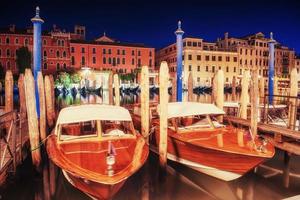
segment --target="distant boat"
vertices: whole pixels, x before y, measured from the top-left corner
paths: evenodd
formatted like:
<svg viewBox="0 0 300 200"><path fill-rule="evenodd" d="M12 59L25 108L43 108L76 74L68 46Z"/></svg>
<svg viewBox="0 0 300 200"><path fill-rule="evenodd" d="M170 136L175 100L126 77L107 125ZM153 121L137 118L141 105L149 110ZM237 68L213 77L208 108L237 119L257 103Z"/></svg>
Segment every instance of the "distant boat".
<svg viewBox="0 0 300 200"><path fill-rule="evenodd" d="M117 106L90 104L88 105L73 106L62 109L59 114L55 128L52 133L48 138L46 146L49 157L55 164L61 168L65 177L72 185L85 193L92 198L101 199L111 199L119 190L128 178L141 168L147 159L149 148L144 139L141 135L137 134L133 126L131 117L128 111L124 108Z"/></svg>
<svg viewBox="0 0 300 200"><path fill-rule="evenodd" d="M223 115L224 111L211 104L207 104L192 102L176 102L168 104L168 114L167 159L177 162L198 171L223 180L228 181L236 179L243 175L267 159L272 158L275 152L274 146L266 141L258 138L253 138L250 133L244 130L239 130L233 127L221 124L213 119L213 117ZM158 152L158 147L160 138L159 127L159 118L151 113L154 134L150 138L150 149L156 153ZM136 121L141 120L138 116L139 109L133 108L133 119ZM243 146L238 143L238 132L242 133ZM223 146L218 143L218 137L223 137ZM152 108L151 110L157 112Z"/></svg>

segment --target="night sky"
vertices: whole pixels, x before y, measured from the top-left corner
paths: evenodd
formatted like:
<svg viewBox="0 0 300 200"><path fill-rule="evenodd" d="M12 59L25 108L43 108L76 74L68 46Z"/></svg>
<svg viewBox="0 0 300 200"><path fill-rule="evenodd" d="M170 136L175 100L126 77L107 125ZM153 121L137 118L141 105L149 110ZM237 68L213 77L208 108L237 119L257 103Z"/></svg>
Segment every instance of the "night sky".
<svg viewBox="0 0 300 200"><path fill-rule="evenodd" d="M215 0L199 1L183 0L181 4L176 1L160 1L156 0L148 1L126 0L103 0L99 1L93 0L53 0L49 1L43 0L25 0L21 1L9 0L1 0L0 13L0 26L4 27L10 24L15 24L19 27L31 26L30 18L34 16L35 6L39 5L41 10L41 15L45 22L42 29L50 29L54 23L59 27L72 31L75 24L85 25L87 29L87 39L93 39L99 37L105 31L108 36L112 37L124 42L128 42L143 43L151 47L160 48L176 41L174 33L176 29L178 19L182 20L182 27L185 32L185 36L200 37L207 41L215 41L217 37L223 37L224 32L229 32L229 36L235 36L239 37L260 31L268 35L273 30L275 39L283 44L295 49L298 54L300 53L300 1L294 0L273 0L261 1L255 0L251 1L247 0Z"/></svg>

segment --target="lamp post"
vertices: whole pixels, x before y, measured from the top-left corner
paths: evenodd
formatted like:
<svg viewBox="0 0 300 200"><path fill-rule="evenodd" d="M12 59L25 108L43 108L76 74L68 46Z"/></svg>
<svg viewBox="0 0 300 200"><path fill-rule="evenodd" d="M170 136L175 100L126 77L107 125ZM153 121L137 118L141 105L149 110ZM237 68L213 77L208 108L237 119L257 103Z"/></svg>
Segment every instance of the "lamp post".
<svg viewBox="0 0 300 200"><path fill-rule="evenodd" d="M37 86L37 76L39 71L41 71L41 50L42 46L41 39L41 26L44 22L43 19L40 18L39 14L40 10L39 7L36 7L36 13L35 17L31 19L31 20L33 24L33 32L34 30L33 37L33 71L35 83L36 104L37 114L38 118L40 116L39 101L39 96Z"/></svg>
<svg viewBox="0 0 300 200"><path fill-rule="evenodd" d="M177 98L176 98L178 102L181 102L182 100L182 81L183 77L182 70L182 49L183 51L182 37L184 33L184 32L181 28L181 21L178 21L178 28L175 32L176 37L177 55Z"/></svg>

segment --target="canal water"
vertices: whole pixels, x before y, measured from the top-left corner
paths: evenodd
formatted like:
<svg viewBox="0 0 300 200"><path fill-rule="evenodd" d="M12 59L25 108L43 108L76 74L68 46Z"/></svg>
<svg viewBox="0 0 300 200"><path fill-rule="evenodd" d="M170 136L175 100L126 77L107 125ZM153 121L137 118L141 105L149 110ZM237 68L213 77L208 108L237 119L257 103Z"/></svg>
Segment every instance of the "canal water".
<svg viewBox="0 0 300 200"><path fill-rule="evenodd" d="M292 156L290 170L292 173L290 177L290 184L289 188L285 188L283 184L283 175L282 171L284 168L283 155L283 151L277 151L275 157L239 179L229 182L225 182L200 173L176 163L168 162L167 175L163 178L159 176L158 159L156 155L151 153L147 162L138 172L128 179L122 188L113 199L116 200L137 200L141 199L146 200L150 199L157 200L194 200L198 199L203 200L217 199L224 200L271 200L282 199L298 195L300 195L300 156ZM50 172L49 165L54 166L52 163L46 163L40 173L36 172L31 165L30 157L29 156L19 168L17 174L14 178L10 178L7 184L0 189L0 199L15 200L86 200L91 199L83 193L72 186L68 182L64 177L60 169L56 168ZM105 103L107 97L104 93L103 98L95 95L90 95L85 98L78 96L74 98L71 96L61 96L57 98L57 106L61 108L72 104L85 103ZM138 102L138 98L134 95L122 97L122 103L131 103ZM211 96L208 94L193 97L198 101L203 102L210 102ZM230 101L232 96L228 93L224 99ZM157 95L152 95L152 99L158 99Z"/></svg>

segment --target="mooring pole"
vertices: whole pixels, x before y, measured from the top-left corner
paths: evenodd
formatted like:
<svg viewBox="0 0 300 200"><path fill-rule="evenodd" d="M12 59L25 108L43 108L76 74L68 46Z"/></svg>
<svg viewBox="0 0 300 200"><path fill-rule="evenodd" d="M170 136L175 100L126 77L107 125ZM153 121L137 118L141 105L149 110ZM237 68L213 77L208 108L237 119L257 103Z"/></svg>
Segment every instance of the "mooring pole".
<svg viewBox="0 0 300 200"><path fill-rule="evenodd" d="M42 46L41 31L41 25L45 22L40 18L39 14L40 10L39 7L36 7L36 13L35 17L31 19L31 20L33 24L33 32L34 30L33 39L33 69L35 84L36 92L35 97L36 95L36 107L37 113L38 119L40 115L39 100L38 89L37 82L38 72L41 71L41 50Z"/></svg>
<svg viewBox="0 0 300 200"><path fill-rule="evenodd" d="M148 66L143 66L141 72L141 80L140 84L141 88L141 133L144 137L148 137L149 131L149 115L150 117L149 110L149 73Z"/></svg>
<svg viewBox="0 0 300 200"><path fill-rule="evenodd" d="M241 96L240 103L241 101L240 110L240 117L244 119L247 119L247 109L249 101L249 96L248 92L249 88L249 80L250 74L249 70L245 70L247 71L244 71L242 81L242 87Z"/></svg>
<svg viewBox="0 0 300 200"><path fill-rule="evenodd" d="M182 56L183 48L182 37L184 33L184 32L181 28L181 21L179 21L178 24L178 28L175 32L177 40L176 39L177 53L177 101L180 102L182 101L182 81L183 77L182 70Z"/></svg>
<svg viewBox="0 0 300 200"><path fill-rule="evenodd" d="M188 101L192 102L193 100L193 79L192 72L189 73L188 82Z"/></svg>
<svg viewBox="0 0 300 200"><path fill-rule="evenodd" d="M114 80L115 97L115 105L120 106L120 89L119 84L120 86L119 81L119 79L118 74L114 74L113 78Z"/></svg>
<svg viewBox="0 0 300 200"><path fill-rule="evenodd" d="M268 42L269 46L269 74L268 86L269 104L273 104L274 86L274 55L275 51L274 49L276 41L273 38L273 34L271 31L270 36L270 41Z"/></svg>

